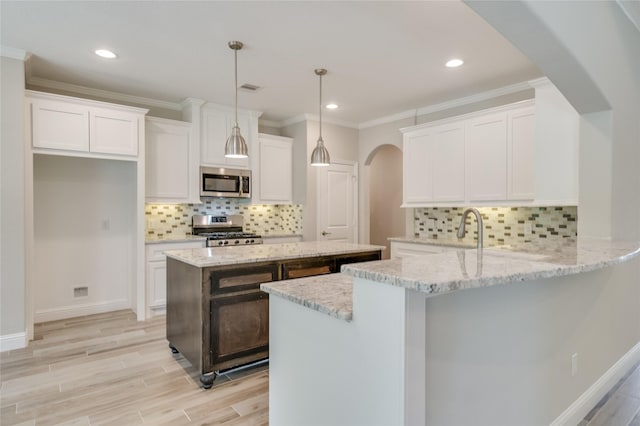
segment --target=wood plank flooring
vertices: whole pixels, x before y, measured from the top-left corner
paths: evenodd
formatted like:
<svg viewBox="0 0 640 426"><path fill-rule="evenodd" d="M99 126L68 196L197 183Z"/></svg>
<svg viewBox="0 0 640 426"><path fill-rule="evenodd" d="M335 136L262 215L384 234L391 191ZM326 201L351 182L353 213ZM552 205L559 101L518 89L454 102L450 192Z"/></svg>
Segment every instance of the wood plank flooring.
<svg viewBox="0 0 640 426"><path fill-rule="evenodd" d="M0 425L112 425L117 426L140 425L268 425L268 365L264 364L218 377L210 391L202 390L199 385L199 375L181 355L172 355L165 338L165 318L161 316L139 323L131 311L119 311L35 325L35 340L24 349L0 353ZM615 386L578 426L640 426L640 364Z"/></svg>
<svg viewBox="0 0 640 426"><path fill-rule="evenodd" d="M57 321L36 325L34 341L26 348L0 354L0 424L4 426L15 425L214 425L268 425L268 365L264 364L218 377L208 392L200 388L198 374L182 356L172 354L165 338L165 318L161 316L144 322L138 322L130 310Z"/></svg>

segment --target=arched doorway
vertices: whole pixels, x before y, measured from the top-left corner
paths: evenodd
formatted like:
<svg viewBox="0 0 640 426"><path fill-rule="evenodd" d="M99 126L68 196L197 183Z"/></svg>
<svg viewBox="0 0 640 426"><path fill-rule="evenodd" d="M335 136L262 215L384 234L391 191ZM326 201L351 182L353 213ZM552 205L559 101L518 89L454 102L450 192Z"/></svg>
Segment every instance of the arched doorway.
<svg viewBox="0 0 640 426"><path fill-rule="evenodd" d="M389 258L390 252L390 244L386 238L405 235L405 223L406 211L400 207L402 203L402 151L397 147L389 144L380 146L371 153L367 162L369 183L369 238L370 244L387 246L387 250L383 252L383 258Z"/></svg>

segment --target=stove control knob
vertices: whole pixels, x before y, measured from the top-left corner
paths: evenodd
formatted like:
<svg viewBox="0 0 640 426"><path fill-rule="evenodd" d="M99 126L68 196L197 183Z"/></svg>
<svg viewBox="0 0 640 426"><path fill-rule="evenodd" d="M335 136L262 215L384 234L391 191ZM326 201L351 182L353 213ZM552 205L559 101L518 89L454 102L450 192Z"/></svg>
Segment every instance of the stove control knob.
<svg viewBox="0 0 640 426"><path fill-rule="evenodd" d="M228 241L224 241L224 245L228 245Z"/></svg>
<svg viewBox="0 0 640 426"><path fill-rule="evenodd" d="M218 244L219 245L223 245L223 241L218 241L217 245Z"/></svg>
<svg viewBox="0 0 640 426"><path fill-rule="evenodd" d="M245 240L244 244L250 244L250 240L246 239L248 240Z"/></svg>
<svg viewBox="0 0 640 426"><path fill-rule="evenodd" d="M250 241L251 244L255 243L255 241L256 240L252 239Z"/></svg>
<svg viewBox="0 0 640 426"><path fill-rule="evenodd" d="M239 240L235 240L234 244L237 245L239 244Z"/></svg>

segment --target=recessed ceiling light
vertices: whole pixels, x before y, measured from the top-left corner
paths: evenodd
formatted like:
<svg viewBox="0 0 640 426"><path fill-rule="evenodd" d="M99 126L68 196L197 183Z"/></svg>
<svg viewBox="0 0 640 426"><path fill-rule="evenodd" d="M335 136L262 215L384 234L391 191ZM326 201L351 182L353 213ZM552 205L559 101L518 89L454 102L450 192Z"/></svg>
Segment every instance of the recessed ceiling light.
<svg viewBox="0 0 640 426"><path fill-rule="evenodd" d="M446 67L453 68L458 67L464 64L464 61L460 59L451 59L446 63Z"/></svg>
<svg viewBox="0 0 640 426"><path fill-rule="evenodd" d="M117 55L113 52L109 50L103 49L97 49L99 50L95 50L95 54L103 58L112 59L118 58L117 57Z"/></svg>
<svg viewBox="0 0 640 426"><path fill-rule="evenodd" d="M332 103L328 103L330 104L325 105L325 108L330 110L337 109L340 107L338 104Z"/></svg>

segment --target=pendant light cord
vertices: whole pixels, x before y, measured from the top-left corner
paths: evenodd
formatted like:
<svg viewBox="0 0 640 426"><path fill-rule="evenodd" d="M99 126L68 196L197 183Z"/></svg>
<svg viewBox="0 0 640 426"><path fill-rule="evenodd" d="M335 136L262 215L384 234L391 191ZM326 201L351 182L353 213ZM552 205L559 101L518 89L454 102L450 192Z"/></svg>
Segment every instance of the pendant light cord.
<svg viewBox="0 0 640 426"><path fill-rule="evenodd" d="M237 100L238 98L237 71L237 49L234 49L235 65L235 70L234 74L235 78L235 126L238 127L238 104Z"/></svg>
<svg viewBox="0 0 640 426"><path fill-rule="evenodd" d="M322 140L322 74L320 74L319 77L320 81L319 86L320 90L320 94L319 99L320 97L319 110L319 132L320 140Z"/></svg>

